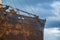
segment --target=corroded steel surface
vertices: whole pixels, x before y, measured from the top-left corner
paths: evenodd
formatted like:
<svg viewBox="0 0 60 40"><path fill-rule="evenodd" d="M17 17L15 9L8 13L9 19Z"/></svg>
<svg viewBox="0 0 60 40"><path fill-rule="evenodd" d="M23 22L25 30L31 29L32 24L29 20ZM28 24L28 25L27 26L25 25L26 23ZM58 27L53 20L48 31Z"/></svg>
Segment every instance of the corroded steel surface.
<svg viewBox="0 0 60 40"><path fill-rule="evenodd" d="M43 32L45 21L46 20L42 20L35 17L31 18L33 17L23 16L17 14L13 14L5 12L1 12L0 10L0 40L43 40ZM8 14L5 14L6 13Z"/></svg>

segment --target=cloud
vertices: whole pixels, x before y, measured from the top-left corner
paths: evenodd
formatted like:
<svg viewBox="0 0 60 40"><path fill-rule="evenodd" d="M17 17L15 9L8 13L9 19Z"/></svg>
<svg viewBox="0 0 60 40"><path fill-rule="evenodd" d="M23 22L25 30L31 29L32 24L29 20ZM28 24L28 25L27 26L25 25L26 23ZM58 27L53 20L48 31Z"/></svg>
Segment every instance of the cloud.
<svg viewBox="0 0 60 40"><path fill-rule="evenodd" d="M60 16L60 2L58 1L54 2L53 2L51 6L54 8L53 12L56 16Z"/></svg>
<svg viewBox="0 0 60 40"><path fill-rule="evenodd" d="M60 16L55 17L57 16L51 16L53 17L48 17L47 20L52 21L60 21Z"/></svg>
<svg viewBox="0 0 60 40"><path fill-rule="evenodd" d="M49 21L50 19L55 20L60 20L60 2L58 1L56 1L51 4L52 9L53 7L52 12L55 16L51 17L48 17Z"/></svg>
<svg viewBox="0 0 60 40"><path fill-rule="evenodd" d="M49 5L53 8L51 11L55 16L53 16L47 17L46 27L56 27L60 28L60 1L55 1Z"/></svg>
<svg viewBox="0 0 60 40"><path fill-rule="evenodd" d="M57 30L60 28L50 28L46 29L45 27L44 32L44 40L60 40L59 38L60 36L60 30Z"/></svg>
<svg viewBox="0 0 60 40"><path fill-rule="evenodd" d="M55 15L51 12L52 9L49 10L48 8L44 8L43 5L45 5L46 6L46 4L39 4L41 3L34 5L33 6L29 5L25 5L24 8L24 10L22 7L22 10L28 11L26 12L32 13L37 15L41 18L46 18L50 16L51 16ZM50 8L49 6L46 7L49 7Z"/></svg>

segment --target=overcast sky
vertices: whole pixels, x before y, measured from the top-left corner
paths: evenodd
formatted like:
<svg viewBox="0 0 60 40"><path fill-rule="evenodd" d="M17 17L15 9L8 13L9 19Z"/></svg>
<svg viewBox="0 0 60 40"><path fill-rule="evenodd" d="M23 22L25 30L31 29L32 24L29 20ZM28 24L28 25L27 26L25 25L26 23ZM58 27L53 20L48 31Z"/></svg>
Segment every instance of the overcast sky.
<svg viewBox="0 0 60 40"><path fill-rule="evenodd" d="M46 23L44 33L44 40L59 40L60 35L59 37L60 33L60 0L3 0L3 4L6 4L11 6L15 8L18 8L31 13L38 15L41 19L45 19L46 17Z"/></svg>

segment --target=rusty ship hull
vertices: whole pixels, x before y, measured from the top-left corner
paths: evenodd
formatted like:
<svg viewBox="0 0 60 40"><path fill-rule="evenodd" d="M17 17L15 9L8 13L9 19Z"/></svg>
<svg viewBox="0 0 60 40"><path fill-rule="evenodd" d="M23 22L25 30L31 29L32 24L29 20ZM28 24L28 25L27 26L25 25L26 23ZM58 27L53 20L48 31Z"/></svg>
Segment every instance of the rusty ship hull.
<svg viewBox="0 0 60 40"><path fill-rule="evenodd" d="M7 7L0 7L0 40L43 40L44 27L45 25L46 20L43 19L39 19L38 16L33 15L35 16L34 17L22 15L17 13L15 10L9 9L7 8L10 6L5 6ZM16 10L21 11L25 13L30 14L30 13L20 10L16 9ZM5 11L8 10L10 11ZM0 4L0 6L1 6L1 5ZM31 15L32 15L32 14L31 13Z"/></svg>
<svg viewBox="0 0 60 40"><path fill-rule="evenodd" d="M12 18L9 18L9 15L8 16L7 15L2 17L2 18L0 17L0 26L1 28L0 29L1 29L0 31L1 31L0 35L2 35L2 39L4 39L4 40L43 40L43 30L44 30L44 24L46 24L44 23L44 20L37 20L38 19L32 18L32 17L22 16L23 18L20 19L12 19L13 17ZM21 17L21 14L20 17ZM17 18L18 18L18 15ZM5 18L4 17L5 17ZM23 19L24 18L24 19Z"/></svg>

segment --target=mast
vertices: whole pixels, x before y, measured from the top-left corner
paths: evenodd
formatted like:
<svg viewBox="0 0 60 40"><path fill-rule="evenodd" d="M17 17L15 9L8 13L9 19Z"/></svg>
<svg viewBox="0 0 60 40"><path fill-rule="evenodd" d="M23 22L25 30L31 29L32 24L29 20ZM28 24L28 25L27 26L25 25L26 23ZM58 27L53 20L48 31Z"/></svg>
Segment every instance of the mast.
<svg viewBox="0 0 60 40"><path fill-rule="evenodd" d="M2 8L2 0L0 0L0 8Z"/></svg>

